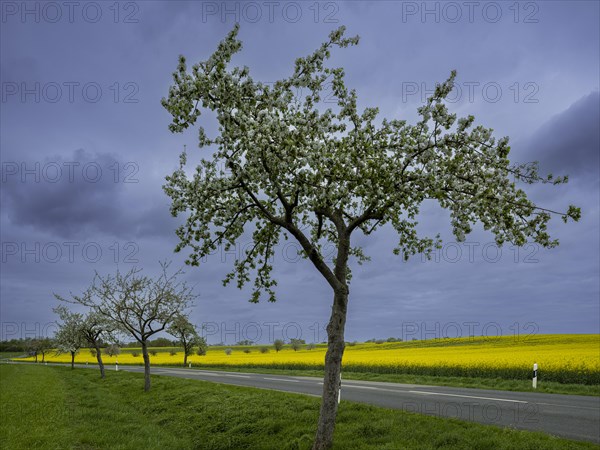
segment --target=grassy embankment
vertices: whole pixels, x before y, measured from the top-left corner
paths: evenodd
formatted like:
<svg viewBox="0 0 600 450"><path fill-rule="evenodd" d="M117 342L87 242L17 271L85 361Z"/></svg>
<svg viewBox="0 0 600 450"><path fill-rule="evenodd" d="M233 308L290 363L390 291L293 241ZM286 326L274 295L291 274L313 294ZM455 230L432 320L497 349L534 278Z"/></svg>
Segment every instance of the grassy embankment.
<svg viewBox="0 0 600 450"><path fill-rule="evenodd" d="M51 448L72 449L90 448L199 449L309 449L318 413L319 399L301 395L158 376L153 377L153 388L148 394L142 391L141 374L109 372L105 380L100 379L97 371L62 367L1 364L0 369L0 448L15 449ZM593 449L595 445L559 439L544 434L512 430L448 419L443 419L342 401L335 438L336 449L431 449L436 448L457 449Z"/></svg>

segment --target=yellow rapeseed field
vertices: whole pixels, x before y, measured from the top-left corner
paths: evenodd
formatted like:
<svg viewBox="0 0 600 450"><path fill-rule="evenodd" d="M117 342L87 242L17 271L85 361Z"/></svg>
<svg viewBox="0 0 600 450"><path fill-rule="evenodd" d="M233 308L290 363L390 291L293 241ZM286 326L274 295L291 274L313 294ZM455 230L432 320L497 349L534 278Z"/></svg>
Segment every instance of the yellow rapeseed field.
<svg viewBox="0 0 600 450"><path fill-rule="evenodd" d="M536 336L442 339L433 339L422 341L383 343L362 343L354 345L347 345L343 361L344 370L358 372L393 373L513 379L523 379L531 376L533 362L538 364L540 378L550 381L591 384L600 383L600 335L536 335ZM272 346L259 345L242 347L232 346L229 356L225 352L226 347L210 346L205 356L191 355L187 360L197 367L243 367L294 369L322 369L326 345L318 345L310 350L304 346L296 352L287 346L277 353ZM183 362L182 349L156 348L150 358L153 365L177 365ZM127 348L117 357L102 356L107 364L139 364L143 362L140 349ZM86 348L75 357L78 363L95 363L96 359ZM57 355L52 353L45 358L51 362L70 362L69 354ZM260 352L261 347L266 347L270 350L265 353Z"/></svg>

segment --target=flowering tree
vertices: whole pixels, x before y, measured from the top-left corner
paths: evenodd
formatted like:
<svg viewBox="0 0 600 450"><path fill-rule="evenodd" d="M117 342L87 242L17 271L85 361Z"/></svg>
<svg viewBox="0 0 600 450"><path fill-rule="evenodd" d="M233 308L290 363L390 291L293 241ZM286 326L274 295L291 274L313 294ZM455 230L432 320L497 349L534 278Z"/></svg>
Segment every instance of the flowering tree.
<svg viewBox="0 0 600 450"><path fill-rule="evenodd" d="M84 346L86 342L82 329L82 324L84 320L83 315L78 313L74 313L68 310L65 306L62 305L52 309L59 317L61 321L59 328L55 336L55 340L58 353L69 353L71 356L71 369L74 369L74 362L75 356L79 349Z"/></svg>
<svg viewBox="0 0 600 450"><path fill-rule="evenodd" d="M177 339L178 339L184 350L184 358L183 365L187 366L187 357L193 353L193 347L200 344L200 337L195 327L184 314L177 314L166 331Z"/></svg>
<svg viewBox="0 0 600 450"><path fill-rule="evenodd" d="M336 414L350 278L349 257L354 257L361 263L368 259L350 238L356 233L370 235L388 223L399 235L395 253L407 257L420 253L428 254L440 244L439 236L421 236L415 227L422 202L432 199L450 211L452 228L457 240L462 241L477 221L494 234L498 246L507 241L520 246L532 240L548 248L558 244L547 234L547 224L553 214L561 214L563 221L580 219L580 210L572 205L563 213L542 208L533 203L515 183L564 183L567 177L540 177L536 164L510 165L508 138L495 139L490 129L475 125L473 116L459 119L448 111L444 100L453 88L454 71L418 111L420 118L414 126L400 120L377 120L377 107L358 112L356 91L346 89L343 69L325 66L332 48L358 44L358 37L344 38L344 26L338 29L311 55L296 60L292 75L269 85L253 80L247 67L229 67L232 56L241 49L237 24L206 61L194 64L189 72L183 55L173 76L174 82L162 104L172 114L171 132L181 132L196 123L202 109L215 111L220 133L213 139L199 126L199 147L212 147L215 151L189 177L184 170L187 154L180 155L181 167L168 177L164 190L172 198L171 213L187 215L187 222L176 231L180 240L175 250L191 247L187 264L196 265L219 245L233 246L248 226L253 226L253 244L238 261L223 282L237 281L238 288L255 278L251 301L257 302L264 292L272 302L275 297L271 258L280 239L296 238L306 257L331 287L333 294L331 315L327 328L328 340L322 401L314 449L331 447ZM321 101L324 89L330 85L337 107L325 109ZM332 264L323 259L324 244L334 245L337 251ZM305 97L294 96L300 89Z"/></svg>
<svg viewBox="0 0 600 450"><path fill-rule="evenodd" d="M67 301L90 307L93 311L115 325L116 331L131 335L141 345L144 364L145 383L144 387L145 391L149 391L151 386L150 373L150 357L148 351L148 340L154 335L166 329L174 318L183 312L188 307L195 296L191 287L178 279L184 273L180 270L172 274L168 273L168 264L163 262L161 275L155 278L139 274L142 270L134 268L124 274L117 271L116 275L103 276L96 274L93 283L81 296L72 295L72 299Z"/></svg>
<svg viewBox="0 0 600 450"><path fill-rule="evenodd" d="M45 354L53 348L54 344L53 340L49 338L40 337L38 338L26 341L26 350L31 356L35 356L35 362L38 362L38 355L41 354L42 358L41 362L44 363L45 361Z"/></svg>
<svg viewBox="0 0 600 450"><path fill-rule="evenodd" d="M101 376L101 378L105 378L105 370L102 358L102 350L100 346L101 343L107 340L114 340L113 334L116 329L116 325L101 314L94 311L90 311L83 320L81 324L81 332L86 342L95 349L95 354L98 364Z"/></svg>

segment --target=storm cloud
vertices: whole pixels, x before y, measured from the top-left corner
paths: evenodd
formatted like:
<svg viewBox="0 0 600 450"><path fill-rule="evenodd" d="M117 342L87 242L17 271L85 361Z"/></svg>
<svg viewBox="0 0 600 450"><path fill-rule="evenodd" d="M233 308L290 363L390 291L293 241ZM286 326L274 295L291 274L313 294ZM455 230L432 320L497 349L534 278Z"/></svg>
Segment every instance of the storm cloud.
<svg viewBox="0 0 600 450"><path fill-rule="evenodd" d="M237 21L244 47L233 63L249 66L254 78L268 83L290 74L296 57L308 55L337 27L345 24L349 35L360 34L360 46L333 51L332 65L345 67L348 87L357 89L360 107L380 106L381 117L414 120L428 93L454 69L458 72L456 91L449 108L460 116L475 115L477 123L494 128L497 136L511 136L511 159L516 162L539 160L541 172L570 175L570 183L560 186L536 185L523 187L535 200L560 211L573 203L582 208L582 221L576 225L554 221L548 230L562 242L558 249L495 247L492 236L477 226L465 243L453 242L447 213L426 204L420 225L426 234L442 233L446 244L429 262L418 256L405 263L391 252L398 238L386 227L372 237L355 236L372 261L360 266L353 262L347 336L349 340L402 335L408 323L423 331L441 329L448 323L478 324L478 334L489 323L497 324L504 335L534 323L539 333L599 333L600 329L599 185L599 4L595 2L537 2L535 11L522 2L516 10L510 3L491 2L498 8L460 5L459 16L442 2L322 2L318 4L291 2L172 2L121 2L116 11L102 2L99 18L80 4L71 19L67 10L54 22L40 2L30 2L27 15L20 10L22 2L12 2L18 11L2 9L1 62L2 238L1 303L2 339L38 333L53 320L54 292L65 294L83 289L96 271L107 273L136 266L155 274L160 260L172 260L175 267L183 267L187 250L175 255L176 229L181 220L170 217L169 200L162 190L165 177L178 167L178 155L186 145L192 161L211 151L197 148L197 130L173 135L167 129L170 117L159 102L167 94L180 53L192 63L206 59ZM191 316L195 323L211 323L209 342L235 341L252 322L260 325L264 342L272 328L293 338L297 324L306 340L322 341L331 303L331 291L310 262L298 259L293 247L280 246L275 255L278 303L248 304L249 289L224 288L220 282L250 239L245 237L231 252L220 248L198 267L186 267L186 278L196 286L199 297ZM217 132L214 120L201 116L209 134Z"/></svg>
<svg viewBox="0 0 600 450"><path fill-rule="evenodd" d="M598 169L600 165L600 94L595 91L577 101L566 110L558 113L536 131L528 144L532 159L539 161L541 170L558 174L567 174L573 178L582 177L598 177Z"/></svg>

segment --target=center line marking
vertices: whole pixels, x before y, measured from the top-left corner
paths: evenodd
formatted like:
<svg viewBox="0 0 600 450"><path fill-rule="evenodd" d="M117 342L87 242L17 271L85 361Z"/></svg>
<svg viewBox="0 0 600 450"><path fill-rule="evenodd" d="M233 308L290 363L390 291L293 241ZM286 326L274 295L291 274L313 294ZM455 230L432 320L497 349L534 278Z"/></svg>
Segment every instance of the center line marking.
<svg viewBox="0 0 600 450"><path fill-rule="evenodd" d="M271 378L263 377L264 380L280 381L289 382L301 382L298 380L285 379Z"/></svg>
<svg viewBox="0 0 600 450"><path fill-rule="evenodd" d="M458 397L478 399L498 401L508 402L521 403L529 403L526 401L494 398L474 396L454 394L442 393L431 392L421 391L409 391L407 392L428 395L434 395L447 396Z"/></svg>
<svg viewBox="0 0 600 450"><path fill-rule="evenodd" d="M346 385L342 384L342 388L354 388L365 389L376 390L380 390L380 388L367 386L353 385Z"/></svg>

